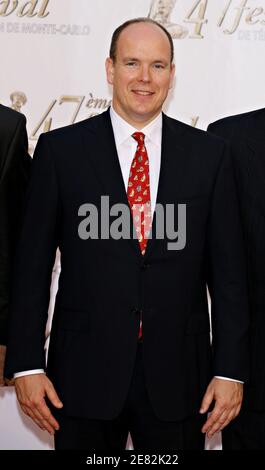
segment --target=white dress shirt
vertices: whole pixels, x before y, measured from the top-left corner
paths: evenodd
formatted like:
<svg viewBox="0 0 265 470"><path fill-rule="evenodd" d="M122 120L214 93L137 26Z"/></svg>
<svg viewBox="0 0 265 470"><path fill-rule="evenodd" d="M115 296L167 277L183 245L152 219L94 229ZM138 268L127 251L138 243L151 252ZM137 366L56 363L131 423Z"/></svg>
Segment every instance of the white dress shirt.
<svg viewBox="0 0 265 470"><path fill-rule="evenodd" d="M132 134L139 131L118 115L116 111L111 106L110 111L110 116L113 129L116 147L123 179L126 192L128 183L130 168L138 145ZM151 205L152 215L154 212L157 195L161 161L162 124L162 112L157 117L141 130L145 135L145 144L149 161L149 171L150 187ZM14 374L15 378L26 375L30 375L44 372L42 368L34 370L25 371ZM239 382L238 380L218 376L217 378Z"/></svg>
<svg viewBox="0 0 265 470"><path fill-rule="evenodd" d="M130 168L138 145L136 141L131 135L135 132L139 132L139 130L133 127L118 115L112 107L110 110L110 114L119 161L126 192L127 190ZM150 187L151 205L152 215L154 212L157 194L161 160L162 121L162 113L160 113L154 120L141 130L145 135L145 146L147 151L149 162L149 171Z"/></svg>

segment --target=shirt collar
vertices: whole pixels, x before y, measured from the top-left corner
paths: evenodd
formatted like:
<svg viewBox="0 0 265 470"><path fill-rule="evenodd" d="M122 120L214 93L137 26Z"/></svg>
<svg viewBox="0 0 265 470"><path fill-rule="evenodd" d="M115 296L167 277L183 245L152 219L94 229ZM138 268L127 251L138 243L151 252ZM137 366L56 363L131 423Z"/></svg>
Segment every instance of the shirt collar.
<svg viewBox="0 0 265 470"><path fill-rule="evenodd" d="M111 106L110 111L110 115L113 129L115 138L116 146L118 147L124 142L131 137L133 133L139 131L122 118ZM161 145L162 127L162 112L160 112L158 116L146 126L141 130L149 140L153 142L155 145L159 146Z"/></svg>

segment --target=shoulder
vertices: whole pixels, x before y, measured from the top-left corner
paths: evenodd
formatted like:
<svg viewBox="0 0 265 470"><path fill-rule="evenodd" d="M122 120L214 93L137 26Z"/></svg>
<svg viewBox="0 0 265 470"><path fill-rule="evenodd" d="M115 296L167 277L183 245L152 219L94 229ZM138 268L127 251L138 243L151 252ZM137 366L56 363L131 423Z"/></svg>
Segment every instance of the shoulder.
<svg viewBox="0 0 265 470"><path fill-rule="evenodd" d="M97 135L97 131L98 127L102 128L103 123L108 120L108 113L104 112L101 114L79 122L43 133L39 137L38 142L34 153L34 157L42 155L49 155L53 162L60 166L64 166L66 161L73 160L73 156L80 156L87 153L89 145L96 141L96 143L102 134Z"/></svg>
<svg viewBox="0 0 265 470"><path fill-rule="evenodd" d="M209 133L204 130L197 128L182 122L176 119L164 115L164 120L168 127L170 127L172 131L183 135L187 144L195 146L197 145L201 147L213 147L211 146L223 147L225 144L224 140L220 137L216 135Z"/></svg>
<svg viewBox="0 0 265 470"><path fill-rule="evenodd" d="M257 122L257 120L261 119L265 120L265 108L260 109L244 113L225 117L214 122L209 125L208 129L209 131L222 130L233 132L237 131L241 131L245 129L248 129Z"/></svg>
<svg viewBox="0 0 265 470"><path fill-rule="evenodd" d="M14 132L14 130L18 125L22 125L25 126L26 124L26 119L24 115L8 107L1 105L0 106L0 129L1 133L10 133Z"/></svg>
<svg viewBox="0 0 265 470"><path fill-rule="evenodd" d="M40 139L49 142L56 143L54 144L68 143L72 141L74 142L77 137L83 133L87 133L91 132L92 133L96 130L98 126L102 125L103 122L106 121L108 115L106 111L101 114L73 124L52 130L43 134L41 134Z"/></svg>

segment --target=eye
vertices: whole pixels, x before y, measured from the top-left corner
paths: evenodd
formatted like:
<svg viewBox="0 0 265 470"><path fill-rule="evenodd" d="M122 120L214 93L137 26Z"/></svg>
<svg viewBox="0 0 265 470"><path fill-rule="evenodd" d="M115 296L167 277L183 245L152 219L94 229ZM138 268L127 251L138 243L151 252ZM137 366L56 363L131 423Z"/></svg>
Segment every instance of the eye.
<svg viewBox="0 0 265 470"><path fill-rule="evenodd" d="M126 61L126 66L133 67L137 66L137 62L135 61L128 61L127 63Z"/></svg>
<svg viewBox="0 0 265 470"><path fill-rule="evenodd" d="M154 68L158 70L163 69L166 67L164 65L160 63L156 63L155 65L154 63Z"/></svg>

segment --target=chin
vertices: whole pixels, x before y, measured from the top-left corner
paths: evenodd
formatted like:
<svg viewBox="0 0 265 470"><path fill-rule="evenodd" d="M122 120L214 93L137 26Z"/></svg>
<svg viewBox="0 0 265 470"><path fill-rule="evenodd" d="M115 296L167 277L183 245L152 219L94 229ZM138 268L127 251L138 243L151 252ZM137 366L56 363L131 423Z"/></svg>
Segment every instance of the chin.
<svg viewBox="0 0 265 470"><path fill-rule="evenodd" d="M150 108L146 109L146 108L144 109L138 106L135 110L134 113L134 114L140 118L145 118L154 114L155 114L156 111L154 111L151 109Z"/></svg>

